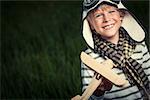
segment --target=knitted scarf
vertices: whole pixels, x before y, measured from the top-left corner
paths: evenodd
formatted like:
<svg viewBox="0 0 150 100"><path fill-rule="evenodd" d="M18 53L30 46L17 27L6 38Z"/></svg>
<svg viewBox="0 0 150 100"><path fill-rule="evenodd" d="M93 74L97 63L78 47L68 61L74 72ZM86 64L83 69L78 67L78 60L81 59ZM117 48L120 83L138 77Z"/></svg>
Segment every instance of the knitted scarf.
<svg viewBox="0 0 150 100"><path fill-rule="evenodd" d="M100 35L94 32L93 33L94 47L94 51L95 53L99 53L102 57L106 57L105 56L112 60L117 66L117 68L121 69L125 75L127 79L131 85L137 85L140 90L144 90L145 93L143 93L148 95L149 86L149 82L148 78L145 73L142 67L142 64L139 63L134 59L130 57L132 54L135 48L136 44L136 42L130 38L130 37L125 30L121 27L119 30L119 40L117 45L113 44L110 42L102 38L101 37Z"/></svg>

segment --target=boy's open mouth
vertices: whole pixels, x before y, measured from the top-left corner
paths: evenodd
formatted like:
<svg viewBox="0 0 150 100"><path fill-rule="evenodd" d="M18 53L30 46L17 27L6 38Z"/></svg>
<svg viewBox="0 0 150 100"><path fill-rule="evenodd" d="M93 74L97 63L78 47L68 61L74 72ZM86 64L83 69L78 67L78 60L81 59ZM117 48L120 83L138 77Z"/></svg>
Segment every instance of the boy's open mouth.
<svg viewBox="0 0 150 100"><path fill-rule="evenodd" d="M103 27L102 28L106 30L108 30L112 28L113 28L114 24L110 24L108 25L107 25Z"/></svg>

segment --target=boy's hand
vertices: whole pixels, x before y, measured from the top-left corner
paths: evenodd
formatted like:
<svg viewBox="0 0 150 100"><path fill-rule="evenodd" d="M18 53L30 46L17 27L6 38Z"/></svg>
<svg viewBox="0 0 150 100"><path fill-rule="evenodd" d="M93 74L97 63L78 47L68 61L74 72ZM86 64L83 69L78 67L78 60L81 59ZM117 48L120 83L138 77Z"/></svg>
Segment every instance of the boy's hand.
<svg viewBox="0 0 150 100"><path fill-rule="evenodd" d="M102 82L100 84L94 92L93 95L98 96L100 96L104 94L106 90L107 91L111 90L111 89L113 85L112 82L111 82L105 78L102 78Z"/></svg>

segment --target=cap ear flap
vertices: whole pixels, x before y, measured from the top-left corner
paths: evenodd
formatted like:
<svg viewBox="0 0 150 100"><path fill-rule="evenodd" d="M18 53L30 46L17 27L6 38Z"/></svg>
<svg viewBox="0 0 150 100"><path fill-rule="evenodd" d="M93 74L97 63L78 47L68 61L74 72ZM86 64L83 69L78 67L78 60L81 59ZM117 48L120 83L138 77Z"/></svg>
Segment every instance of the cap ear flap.
<svg viewBox="0 0 150 100"><path fill-rule="evenodd" d="M88 45L92 48L94 48L94 44L92 36L92 33L88 22L86 18L84 21L83 19L83 28L82 33L83 31L83 36Z"/></svg>

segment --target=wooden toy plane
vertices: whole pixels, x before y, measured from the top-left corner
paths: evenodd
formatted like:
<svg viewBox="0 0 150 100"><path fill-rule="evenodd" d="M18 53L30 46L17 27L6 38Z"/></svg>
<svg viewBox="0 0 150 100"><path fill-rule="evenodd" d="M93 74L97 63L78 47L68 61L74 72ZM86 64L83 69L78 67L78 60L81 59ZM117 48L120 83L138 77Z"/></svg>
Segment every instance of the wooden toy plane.
<svg viewBox="0 0 150 100"><path fill-rule="evenodd" d="M88 55L84 52L81 53L81 58L82 62L95 71L107 79L113 83L118 86L122 86L126 84L127 82L127 80L126 80L117 74L112 70L113 65L114 65L112 61L110 60L105 60L104 62L100 63L98 62L90 56Z"/></svg>
<svg viewBox="0 0 150 100"><path fill-rule="evenodd" d="M98 73L103 76L103 77L98 80L97 81L96 76L93 77L91 82L90 83L87 88L82 95L83 96L78 95L72 98L72 100L88 100L89 98L100 84L102 82L102 78L104 77L113 83L118 86L124 86L126 85L128 81L123 78L111 70L112 69L114 64L113 63L110 59L103 61L105 62L100 63L98 62L90 56L85 53L86 52L81 52L80 58L81 56L81 61L85 64L90 68L92 69Z"/></svg>

